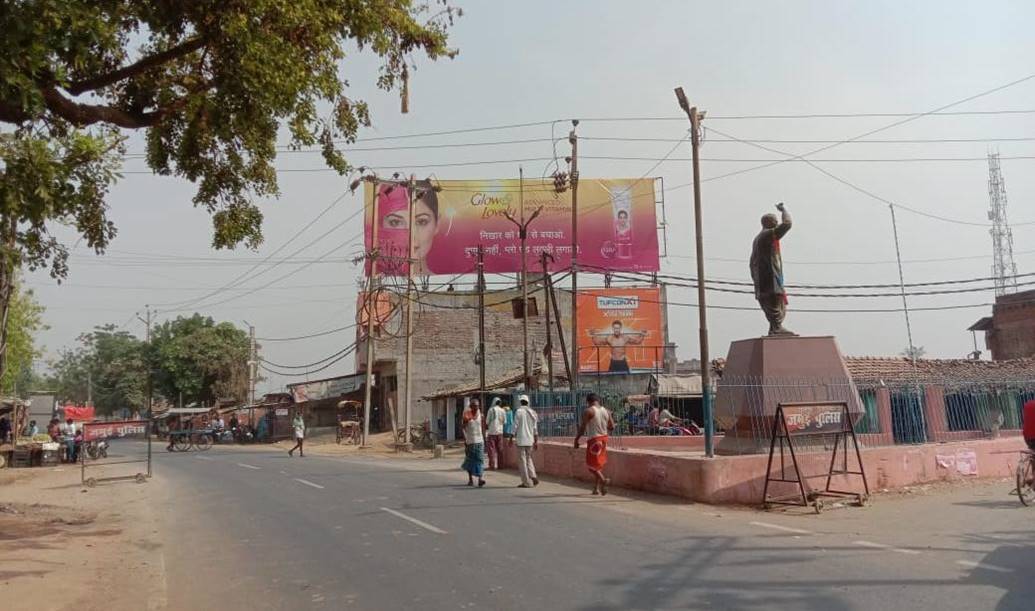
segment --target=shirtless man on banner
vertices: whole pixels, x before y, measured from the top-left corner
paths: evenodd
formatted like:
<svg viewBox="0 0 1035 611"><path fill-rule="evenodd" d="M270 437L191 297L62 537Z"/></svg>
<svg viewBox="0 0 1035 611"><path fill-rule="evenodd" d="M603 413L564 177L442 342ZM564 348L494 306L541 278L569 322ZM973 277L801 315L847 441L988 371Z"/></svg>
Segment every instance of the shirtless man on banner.
<svg viewBox="0 0 1035 611"><path fill-rule="evenodd" d="M604 330L590 332L594 346L610 346L611 354L608 373L630 373L630 368L627 358L626 346L642 345L648 333L640 331L625 331L621 320L616 320L612 323L610 331Z"/></svg>

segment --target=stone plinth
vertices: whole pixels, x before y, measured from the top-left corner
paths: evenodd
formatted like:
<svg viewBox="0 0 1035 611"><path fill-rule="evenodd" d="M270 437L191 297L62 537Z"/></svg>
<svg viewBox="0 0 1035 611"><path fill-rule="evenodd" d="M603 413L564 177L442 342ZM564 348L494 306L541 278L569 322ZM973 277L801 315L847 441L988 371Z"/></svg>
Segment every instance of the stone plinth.
<svg viewBox="0 0 1035 611"><path fill-rule="evenodd" d="M838 345L833 337L772 336L735 341L731 345L716 395L715 414L717 427L727 432L717 448L719 454L739 454L768 452L774 416L779 403L817 401L846 401L854 421L858 422L864 411L856 388L842 358Z"/></svg>

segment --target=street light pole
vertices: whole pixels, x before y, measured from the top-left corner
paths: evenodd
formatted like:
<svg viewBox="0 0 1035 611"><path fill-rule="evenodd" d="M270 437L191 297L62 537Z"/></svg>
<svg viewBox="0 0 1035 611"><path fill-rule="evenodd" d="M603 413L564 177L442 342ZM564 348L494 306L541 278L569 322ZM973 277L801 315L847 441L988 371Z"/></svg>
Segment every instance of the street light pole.
<svg viewBox="0 0 1035 611"><path fill-rule="evenodd" d="M704 115L695 107L691 107L682 88L678 87L675 92L680 107L687 115L691 124L691 141L696 255L699 321L699 334L702 388L702 400L705 440L705 453L707 457L714 457L714 421L711 388L709 345L707 319L706 294L704 283L705 278L702 210L700 184L699 151L700 142L699 138L700 122Z"/></svg>
<svg viewBox="0 0 1035 611"><path fill-rule="evenodd" d="M371 412L372 389L374 377L373 368L375 357L375 341L374 337L376 308L375 297L378 283L377 270L379 240L379 204L378 183L373 180L373 200L371 208L371 239L370 250L367 254L369 273L366 293L363 303L367 318L366 333L363 435L361 447L365 448L369 447L369 436Z"/></svg>
<svg viewBox="0 0 1035 611"><path fill-rule="evenodd" d="M411 448L409 434L411 414L412 384L413 323L412 319L415 257L414 256L415 195L416 181L412 173L407 183L408 215L407 280L405 311L406 326L405 347L405 369L404 392L403 439L401 443L397 442L397 448L408 452Z"/></svg>
<svg viewBox="0 0 1035 611"><path fill-rule="evenodd" d="M527 238L528 228L543 210L542 205L526 220L524 215L523 196L523 186L520 190L520 202L519 206L520 220L514 218L508 211L504 211L504 216L517 226L519 233L521 253L521 276L523 335L523 367L524 383L527 390L530 386L531 376L528 343L528 292L527 269ZM523 184L523 170L519 169L519 173Z"/></svg>

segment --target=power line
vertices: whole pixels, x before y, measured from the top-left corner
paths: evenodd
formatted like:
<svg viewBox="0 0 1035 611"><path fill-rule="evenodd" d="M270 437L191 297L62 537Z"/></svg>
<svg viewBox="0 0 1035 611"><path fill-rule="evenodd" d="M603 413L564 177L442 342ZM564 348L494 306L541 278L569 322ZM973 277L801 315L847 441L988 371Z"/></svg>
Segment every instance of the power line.
<svg viewBox="0 0 1035 611"><path fill-rule="evenodd" d="M804 163L810 165L814 163L909 163L932 162L988 162L986 157L909 157L887 158L846 158L804 159L789 153L782 153L790 157L783 159L740 158L720 157L703 157L702 161L714 163L746 163L775 165L782 163ZM393 165L375 166L364 166L381 171L408 169L470 167L488 165L513 164L553 161L552 157L527 157L489 160L484 159L456 162L417 164L402 163ZM690 157L662 157L583 155L580 159L607 161L654 161L659 165L666 162L690 162ZM332 167L313 167L311 168L273 168L276 173L315 173L338 172ZM1035 155L1001 156L1001 160L1035 160ZM151 171L123 171L122 174L133 175L155 174ZM706 180L714 180L720 177L713 177ZM760 169L764 166L758 166L752 169ZM752 142L743 141L746 145Z"/></svg>
<svg viewBox="0 0 1035 611"><path fill-rule="evenodd" d="M971 116L996 115L1035 114L1035 109L1004 109L1000 110L974 111L934 111L918 113L884 113L868 112L846 113L825 113L733 115L708 115L707 120L777 120L800 119L845 118L915 118L929 116ZM686 117L668 116L659 116L655 117L601 117L579 118L584 122L660 121L686 121ZM971 98L961 101L960 103L974 99L1027 80L1032 77L1027 77ZM942 107L947 108L958 104Z"/></svg>
<svg viewBox="0 0 1035 611"><path fill-rule="evenodd" d="M343 331L353 329L358 325L352 324L346 326L305 335L281 338L255 338L259 341L268 342L285 342L309 339L329 335Z"/></svg>
<svg viewBox="0 0 1035 611"><path fill-rule="evenodd" d="M949 138L885 139L867 139L857 140L846 144L873 144L886 145L909 144L963 143L1020 142L1035 141L1035 137L983 137L981 138ZM744 138L739 139L725 138L720 139L708 138L703 144L730 143L736 143L745 142L767 144L826 144L840 142L839 140L809 139L778 139ZM678 140L670 138L630 137L579 137L588 141L641 142L670 143ZM706 127L706 132L715 130Z"/></svg>
<svg viewBox="0 0 1035 611"><path fill-rule="evenodd" d="M962 220L931 213L898 203L883 197L833 173L817 165L810 159L796 159L805 163L817 171L842 184L879 202L890 205L917 215L954 224L983 227L989 227L989 224ZM791 156L792 154L769 147L755 143L743 142L744 144L770 152L783 155ZM735 137L715 130L719 134L734 140L740 140ZM1035 224L1035 221L1016 223L1017 226ZM815 160L819 162L824 160Z"/></svg>
<svg viewBox="0 0 1035 611"><path fill-rule="evenodd" d="M897 297L901 296L901 291L885 293L801 293L795 292L789 294L793 297L820 298L870 298ZM994 287L970 287L972 288L943 289L907 292L907 296L920 296L971 293L994 290ZM717 292L754 295L754 289L734 289L711 285L706 279L706 290ZM636 281L650 281L650 275L628 272L622 273L610 272L612 277ZM696 288L698 283L695 279L666 276L677 281L667 283L673 286L681 286L685 288ZM856 288L861 285L852 286L848 285L832 286L810 285L814 288L828 290L835 289ZM951 284L940 281L936 283L922 283L914 286L930 286ZM1016 286L1026 286L1035 285L1035 280L1019 283ZM896 285L874 285L881 289ZM724 281L723 284L737 284ZM1034 272L1025 276L1035 276ZM747 282L739 284L747 286ZM795 288L789 284L787 288Z"/></svg>
<svg viewBox="0 0 1035 611"><path fill-rule="evenodd" d="M203 304L199 306L196 304L187 309L193 309L198 308L203 309L210 308L230 302L252 294L258 291L263 290L284 279L296 273L299 270L293 270L285 274L280 276L261 286L253 288L241 294L231 296L226 299L212 303L207 304ZM328 256L348 246L357 240L358 236L340 244L323 255ZM180 311L185 308L179 308L171 311ZM361 208L358 212L362 212Z"/></svg>
<svg viewBox="0 0 1035 611"><path fill-rule="evenodd" d="M342 354L333 360L325 364L318 368L299 373L285 372L275 370L267 367L265 362L260 361L259 365L263 370L273 374L285 377L307 377L311 375L325 370L339 362L348 356L355 348L354 344L349 351Z"/></svg>
<svg viewBox="0 0 1035 611"><path fill-rule="evenodd" d="M785 284L785 288L814 289L866 289L912 287L922 287L952 285L995 281L996 275L983 277L904 283L870 284ZM682 276L674 274L652 274L648 275L642 272L624 272L628 274L634 274L648 279L652 277L671 279L696 283L697 279L691 276ZM721 284L737 286L753 286L752 282L742 281L710 279L705 279L705 283ZM1009 279L1015 279L1035 276L1035 272L1020 274L1014 274L1007 277ZM583 265L585 267L603 272L610 272L606 268Z"/></svg>
<svg viewBox="0 0 1035 611"><path fill-rule="evenodd" d="M323 364L327 361L351 352L356 347L355 341L341 350L315 362L302 365L284 365L278 364L261 357L258 359L262 362L271 366L283 369L309 369Z"/></svg>
<svg viewBox="0 0 1035 611"><path fill-rule="evenodd" d="M316 223L325 215L340 201L350 193L347 191L342 193L337 197L325 208L304 226L293 234L289 239L284 241L281 245L261 261L233 279L221 288L195 299L157 305L173 305L196 304L218 294L222 291L237 286L242 282L249 277L251 273L290 244L302 234Z"/></svg>
<svg viewBox="0 0 1035 611"><path fill-rule="evenodd" d="M947 104L928 112L897 116L905 116L900 120L862 133L854 137L832 143L799 155L792 155L787 159L778 160L710 177L701 182L722 179L774 166L788 161L792 159L802 159L851 142L864 139L870 136L916 120L923 117L939 114L948 109L1003 90L1017 85L1035 78L1035 73L1013 81ZM682 188L690 184L674 187Z"/></svg>

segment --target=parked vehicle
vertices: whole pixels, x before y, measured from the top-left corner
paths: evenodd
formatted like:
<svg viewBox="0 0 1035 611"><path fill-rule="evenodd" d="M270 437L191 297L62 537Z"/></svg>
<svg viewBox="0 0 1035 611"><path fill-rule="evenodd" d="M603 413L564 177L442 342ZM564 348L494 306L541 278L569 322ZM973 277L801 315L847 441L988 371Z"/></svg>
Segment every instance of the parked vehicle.
<svg viewBox="0 0 1035 611"><path fill-rule="evenodd" d="M109 445L105 439L101 439L85 443L83 448L90 459L96 460L100 458L107 458Z"/></svg>
<svg viewBox="0 0 1035 611"><path fill-rule="evenodd" d="M205 451L211 448L213 441L211 434L207 431L197 431L190 430L186 431L171 431L170 435L172 442L168 449L171 451L187 451L191 449L196 449L200 451Z"/></svg>

